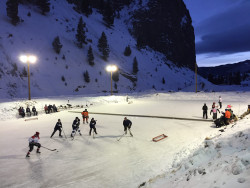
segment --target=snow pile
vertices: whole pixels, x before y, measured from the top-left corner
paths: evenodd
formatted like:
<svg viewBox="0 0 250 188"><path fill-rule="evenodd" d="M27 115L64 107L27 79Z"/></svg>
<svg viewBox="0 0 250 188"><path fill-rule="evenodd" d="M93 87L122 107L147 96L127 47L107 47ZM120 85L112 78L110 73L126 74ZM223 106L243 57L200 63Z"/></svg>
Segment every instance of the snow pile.
<svg viewBox="0 0 250 188"><path fill-rule="evenodd" d="M227 127L220 129L222 132L213 137L207 137L201 146L196 150L187 158L183 160L175 159L172 166L171 170L155 178L149 180L145 187L158 187L156 188L165 187L198 187L210 187L245 188L250 186L250 175L249 177L250 169L250 122L248 116L247 118Z"/></svg>

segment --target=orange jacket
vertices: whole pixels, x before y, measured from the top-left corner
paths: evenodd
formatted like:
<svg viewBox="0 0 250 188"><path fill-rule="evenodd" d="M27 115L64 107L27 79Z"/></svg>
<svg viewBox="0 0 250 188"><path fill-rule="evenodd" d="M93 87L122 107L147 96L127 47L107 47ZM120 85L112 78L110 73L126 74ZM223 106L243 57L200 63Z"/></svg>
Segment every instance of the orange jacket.
<svg viewBox="0 0 250 188"><path fill-rule="evenodd" d="M232 114L228 111L226 111L225 114L225 118L228 118L229 119L231 115Z"/></svg>
<svg viewBox="0 0 250 188"><path fill-rule="evenodd" d="M88 111L84 111L81 113L83 117L88 117Z"/></svg>

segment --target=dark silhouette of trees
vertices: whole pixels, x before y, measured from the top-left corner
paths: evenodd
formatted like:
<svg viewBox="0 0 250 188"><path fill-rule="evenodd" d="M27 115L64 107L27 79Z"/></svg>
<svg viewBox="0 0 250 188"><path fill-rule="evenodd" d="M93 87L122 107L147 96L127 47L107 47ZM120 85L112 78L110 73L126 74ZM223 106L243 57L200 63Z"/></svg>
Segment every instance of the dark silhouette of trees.
<svg viewBox="0 0 250 188"><path fill-rule="evenodd" d="M50 12L50 0L39 0L37 1L37 5L40 9L43 16L44 15L49 12Z"/></svg>
<svg viewBox="0 0 250 188"><path fill-rule="evenodd" d="M83 44L87 44L86 39L85 29L86 25L83 21L82 17L80 17L77 28L77 35L76 33L77 46L80 48L84 47L83 46Z"/></svg>
<svg viewBox="0 0 250 188"><path fill-rule="evenodd" d="M108 59L110 51L109 46L107 40L107 39L106 35L103 31L102 34L99 40L98 41L98 49L101 53L102 54L102 58L106 61Z"/></svg>
<svg viewBox="0 0 250 188"><path fill-rule="evenodd" d="M124 55L126 56L130 56L131 54L131 49L129 44L128 47L127 45L124 51Z"/></svg>
<svg viewBox="0 0 250 188"><path fill-rule="evenodd" d="M89 65L94 66L95 62L94 64L94 57L93 53L92 48L90 45L89 47L87 56Z"/></svg>
<svg viewBox="0 0 250 188"><path fill-rule="evenodd" d="M84 81L87 83L91 82L90 81L90 79L88 71L86 70L83 74L84 78Z"/></svg>
<svg viewBox="0 0 250 188"><path fill-rule="evenodd" d="M60 54L61 49L63 46L60 41L59 36L55 37L52 43L53 48L57 54Z"/></svg>
<svg viewBox="0 0 250 188"><path fill-rule="evenodd" d="M108 0L105 4L103 14L103 20L106 24L106 26L110 28L112 25L113 27L114 19L114 11L111 4L110 0Z"/></svg>
<svg viewBox="0 0 250 188"><path fill-rule="evenodd" d="M137 57L134 57L133 62L133 73L136 74L137 74L138 70L139 72L138 66L138 62L136 58Z"/></svg>
<svg viewBox="0 0 250 188"><path fill-rule="evenodd" d="M11 22L13 25L17 25L20 21L20 19L18 15L18 9L19 1L15 0L7 0L6 5L7 16L10 18L11 18Z"/></svg>

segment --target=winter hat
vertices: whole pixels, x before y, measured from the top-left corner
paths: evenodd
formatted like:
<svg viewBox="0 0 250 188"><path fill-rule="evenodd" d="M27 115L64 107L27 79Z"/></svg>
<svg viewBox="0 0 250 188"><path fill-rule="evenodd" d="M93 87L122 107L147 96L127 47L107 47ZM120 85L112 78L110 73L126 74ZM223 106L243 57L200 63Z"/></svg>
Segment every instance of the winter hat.
<svg viewBox="0 0 250 188"><path fill-rule="evenodd" d="M37 131L35 135L38 135L38 137L40 133L38 132Z"/></svg>

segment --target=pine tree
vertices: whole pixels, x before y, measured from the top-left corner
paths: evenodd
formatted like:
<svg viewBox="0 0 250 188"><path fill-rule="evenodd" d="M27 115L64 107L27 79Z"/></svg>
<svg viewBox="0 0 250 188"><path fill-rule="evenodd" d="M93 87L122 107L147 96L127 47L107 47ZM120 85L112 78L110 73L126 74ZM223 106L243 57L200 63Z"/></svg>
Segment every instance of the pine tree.
<svg viewBox="0 0 250 188"><path fill-rule="evenodd" d="M109 27L113 26L114 20L114 11L111 5L110 0L108 0L105 4L104 10L103 13L103 22L104 20L107 26L108 27Z"/></svg>
<svg viewBox="0 0 250 188"><path fill-rule="evenodd" d="M102 32L102 34L99 40L98 41L98 48L99 50L102 54L102 58L106 61L109 56L110 51L109 46L107 42L107 38L104 32Z"/></svg>
<svg viewBox="0 0 250 188"><path fill-rule="evenodd" d="M124 55L126 56L130 56L131 54L131 49L129 44L128 47L127 45L124 51Z"/></svg>
<svg viewBox="0 0 250 188"><path fill-rule="evenodd" d="M163 76L162 80L162 84L165 84L165 80Z"/></svg>
<svg viewBox="0 0 250 188"><path fill-rule="evenodd" d="M88 61L89 65L94 66L95 62L94 64L94 56L92 51L92 47L90 46L89 45L88 53L87 58L88 56Z"/></svg>
<svg viewBox="0 0 250 188"><path fill-rule="evenodd" d="M91 82L90 81L90 79L88 71L86 70L83 75L84 77L84 81L87 83Z"/></svg>
<svg viewBox="0 0 250 188"><path fill-rule="evenodd" d="M50 0L38 0L37 3L37 4L41 11L42 15L44 15L49 12L50 12Z"/></svg>
<svg viewBox="0 0 250 188"><path fill-rule="evenodd" d="M7 0L6 5L7 16L10 18L11 18L11 22L13 25L17 25L20 21L20 18L18 16L18 6L19 2L16 0Z"/></svg>
<svg viewBox="0 0 250 188"><path fill-rule="evenodd" d="M77 42L78 47L81 48L83 47L83 43L86 44L87 44L86 40L85 29L86 25L83 21L82 17L80 17L77 28L77 32L76 36Z"/></svg>
<svg viewBox="0 0 250 188"><path fill-rule="evenodd" d="M23 77L27 77L28 76L25 66L22 71L22 75Z"/></svg>
<svg viewBox="0 0 250 188"><path fill-rule="evenodd" d="M137 74L138 70L139 71L138 67L138 63L136 57L134 57L133 62L133 73L136 74Z"/></svg>
<svg viewBox="0 0 250 188"><path fill-rule="evenodd" d="M60 43L60 40L58 35L57 38L56 36L52 43L53 48L57 54L60 54L61 49L63 45Z"/></svg>

